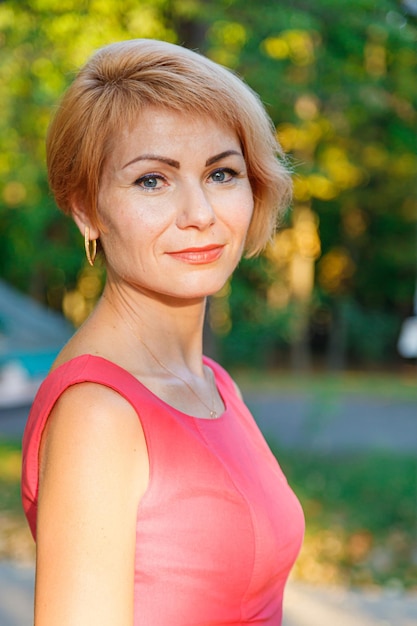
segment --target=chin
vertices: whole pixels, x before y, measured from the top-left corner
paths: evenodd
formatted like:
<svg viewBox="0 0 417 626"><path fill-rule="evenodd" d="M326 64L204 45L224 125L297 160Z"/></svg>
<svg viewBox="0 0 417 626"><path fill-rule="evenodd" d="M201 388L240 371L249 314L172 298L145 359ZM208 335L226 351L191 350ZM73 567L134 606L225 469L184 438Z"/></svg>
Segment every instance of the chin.
<svg viewBox="0 0 417 626"><path fill-rule="evenodd" d="M208 281L201 280L199 285L194 289L190 289L184 288L184 294L185 298L196 299L209 297L214 295L220 291L224 287L229 277L228 275L224 280Z"/></svg>
<svg viewBox="0 0 417 626"><path fill-rule="evenodd" d="M173 292L168 292L164 294L160 294L161 298L176 304L181 303L184 305L202 302L207 298L216 294L221 290L225 283L215 285L211 289L206 286L202 289L186 289Z"/></svg>

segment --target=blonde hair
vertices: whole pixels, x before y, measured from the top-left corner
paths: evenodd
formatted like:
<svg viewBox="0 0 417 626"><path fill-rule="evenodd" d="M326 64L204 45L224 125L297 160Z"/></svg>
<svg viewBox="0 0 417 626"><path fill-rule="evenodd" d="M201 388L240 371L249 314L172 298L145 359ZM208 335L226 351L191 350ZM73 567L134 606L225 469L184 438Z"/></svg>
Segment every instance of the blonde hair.
<svg viewBox="0 0 417 626"><path fill-rule="evenodd" d="M288 205L291 195L291 180L281 148L277 141L274 127L259 98L244 82L229 70L195 52L170 43L147 39L137 39L109 45L97 51L80 71L64 95L49 129L47 140L47 161L50 187L60 208L68 214L72 214L72 204L75 198L81 201L92 223L100 226L97 214L97 200L103 166L119 133L136 122L143 107L157 106L191 115L207 116L235 131L241 144L254 197L254 212L246 242L246 256L255 255L265 246L276 226L278 216Z"/></svg>

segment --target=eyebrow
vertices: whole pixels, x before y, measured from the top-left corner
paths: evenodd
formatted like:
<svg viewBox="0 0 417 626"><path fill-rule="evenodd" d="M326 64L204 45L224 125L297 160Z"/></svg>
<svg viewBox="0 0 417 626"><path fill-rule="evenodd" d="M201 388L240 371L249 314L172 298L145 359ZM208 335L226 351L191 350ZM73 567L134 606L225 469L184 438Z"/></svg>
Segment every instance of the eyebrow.
<svg viewBox="0 0 417 626"><path fill-rule="evenodd" d="M180 169L180 163L176 160L158 155L152 154L144 154L136 157L124 165L122 169L123 169L136 162L143 160L150 160L159 161L177 169Z"/></svg>
<svg viewBox="0 0 417 626"><path fill-rule="evenodd" d="M205 165L208 166L213 164L229 156L235 155L243 157L243 156L240 151L234 150L227 150L225 151L212 157L207 160Z"/></svg>
<svg viewBox="0 0 417 626"><path fill-rule="evenodd" d="M179 161L166 157L154 154L144 154L136 157L124 165L122 169L124 169L129 166L136 162L144 160L150 160L159 161L177 169L180 169L180 165ZM236 155L241 157L243 156L239 151L235 150L226 150L208 159L204 165L209 166L229 156Z"/></svg>

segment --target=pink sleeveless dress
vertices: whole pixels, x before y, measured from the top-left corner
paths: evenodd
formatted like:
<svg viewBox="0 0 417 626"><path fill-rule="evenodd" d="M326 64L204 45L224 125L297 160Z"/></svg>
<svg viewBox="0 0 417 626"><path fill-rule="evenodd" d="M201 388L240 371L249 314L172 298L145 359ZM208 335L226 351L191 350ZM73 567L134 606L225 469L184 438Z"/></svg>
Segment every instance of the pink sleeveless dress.
<svg viewBox="0 0 417 626"><path fill-rule="evenodd" d="M219 418L212 420L191 417L175 409L157 397L125 370L101 357L83 355L66 363L52 372L41 386L30 413L23 440L22 496L24 508L32 533L35 538L38 483L38 455L42 432L49 414L58 398L69 386L86 381L98 383L114 389L135 408L146 438L150 464L150 483L137 511L135 578L135 611L134 626L208 626L258 624L277 626L281 625L284 585L301 546L304 529L304 518L300 505L247 408L236 393L232 380L219 365L207 358L205 362L214 372L218 389L226 408Z"/></svg>

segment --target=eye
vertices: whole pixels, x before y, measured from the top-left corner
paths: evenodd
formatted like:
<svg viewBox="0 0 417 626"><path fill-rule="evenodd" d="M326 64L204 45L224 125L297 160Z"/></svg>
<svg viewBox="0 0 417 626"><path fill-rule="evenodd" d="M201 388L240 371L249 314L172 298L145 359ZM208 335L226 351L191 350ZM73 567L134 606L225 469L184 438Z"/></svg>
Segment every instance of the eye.
<svg viewBox="0 0 417 626"><path fill-rule="evenodd" d="M236 171L230 168L219 168L210 174L209 178L210 178L212 182L217 183L225 183L229 182L239 174Z"/></svg>
<svg viewBox="0 0 417 626"><path fill-rule="evenodd" d="M150 190L150 191L154 190L159 189L163 186L165 179L161 176L157 174L148 174L139 178L135 181L135 185L140 187L145 190Z"/></svg>

